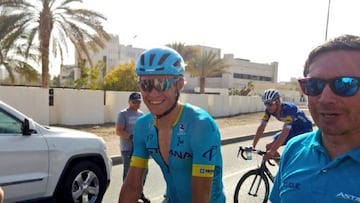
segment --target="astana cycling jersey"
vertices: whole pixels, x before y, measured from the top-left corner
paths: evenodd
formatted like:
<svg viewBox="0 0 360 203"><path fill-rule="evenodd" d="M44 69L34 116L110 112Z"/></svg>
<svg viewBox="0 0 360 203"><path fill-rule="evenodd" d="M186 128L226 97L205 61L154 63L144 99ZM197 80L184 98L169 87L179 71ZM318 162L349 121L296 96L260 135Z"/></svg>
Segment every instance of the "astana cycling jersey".
<svg viewBox="0 0 360 203"><path fill-rule="evenodd" d="M148 160L151 156L161 169L167 185L167 190L166 195L169 203L180 203L191 202L192 196L192 176L201 177L212 177L211 203L225 203L225 197L223 189L222 175L223 171L221 149L220 150L221 142L220 133L216 123L212 117L207 112L200 108L189 104L181 104L181 110L175 122L173 123L171 141L169 149L169 157L168 164L164 161L160 153L155 115L148 113L138 118L134 128L134 150L131 162L131 166L135 167L146 168Z"/></svg>
<svg viewBox="0 0 360 203"><path fill-rule="evenodd" d="M281 161L277 175L275 179L274 185L269 197L272 203L360 203L360 146L354 149L331 160L327 152L322 143L322 132L319 130L301 135L294 138L289 141L282 154Z"/></svg>
<svg viewBox="0 0 360 203"><path fill-rule="evenodd" d="M284 144L286 144L288 140L297 135L312 131L312 123L307 117L304 112L300 109L294 104L289 102L282 102L280 106L280 113L278 118L275 114L270 113L266 108L265 112L261 120L262 123L267 123L269 120L271 116L273 116L280 121L284 122L284 128L288 128L291 130L290 131ZM276 136L275 134L275 139L279 136L279 132Z"/></svg>

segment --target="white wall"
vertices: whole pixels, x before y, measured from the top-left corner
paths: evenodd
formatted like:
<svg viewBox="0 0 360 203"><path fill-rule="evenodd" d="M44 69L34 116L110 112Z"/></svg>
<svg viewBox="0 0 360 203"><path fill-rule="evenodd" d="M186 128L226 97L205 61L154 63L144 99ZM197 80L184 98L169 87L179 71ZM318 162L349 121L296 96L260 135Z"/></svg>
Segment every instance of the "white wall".
<svg viewBox="0 0 360 203"><path fill-rule="evenodd" d="M36 121L45 125L49 125L49 110L48 89L39 88L35 87L29 87L21 86L17 87L9 86L0 86L0 99L6 103L9 104L18 110L36 120Z"/></svg>
<svg viewBox="0 0 360 203"><path fill-rule="evenodd" d="M0 86L0 99L24 113L38 122L45 125L53 124L62 125L102 124L115 122L118 112L128 106L128 99L131 92L101 91L54 88L54 106L49 106L49 90L44 88L30 87L6 86ZM181 93L180 97L180 101L190 103L198 106L206 110L214 117L222 117L236 115L243 113L259 112L264 108L260 97L256 96L233 96L194 94L189 94ZM149 111L143 103L140 109L145 113Z"/></svg>

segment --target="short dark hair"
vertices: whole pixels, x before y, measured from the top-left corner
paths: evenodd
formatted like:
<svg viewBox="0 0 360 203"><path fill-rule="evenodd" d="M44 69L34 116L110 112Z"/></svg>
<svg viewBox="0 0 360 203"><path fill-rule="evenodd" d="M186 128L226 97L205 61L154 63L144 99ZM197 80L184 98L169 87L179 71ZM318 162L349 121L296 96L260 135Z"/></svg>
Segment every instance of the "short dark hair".
<svg viewBox="0 0 360 203"><path fill-rule="evenodd" d="M351 35L345 34L347 35L342 35L340 36L327 41L324 43L318 46L310 52L310 53L305 63L304 68L303 74L305 78L308 75L310 66L316 57L322 54L332 51L343 50L347 50L360 51L360 37L358 36Z"/></svg>

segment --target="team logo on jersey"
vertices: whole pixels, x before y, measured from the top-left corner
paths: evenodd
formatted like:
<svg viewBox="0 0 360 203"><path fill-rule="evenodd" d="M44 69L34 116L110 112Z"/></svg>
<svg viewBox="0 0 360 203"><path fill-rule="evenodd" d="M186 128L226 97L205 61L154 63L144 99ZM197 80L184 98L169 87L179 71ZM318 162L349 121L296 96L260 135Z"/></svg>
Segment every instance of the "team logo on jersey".
<svg viewBox="0 0 360 203"><path fill-rule="evenodd" d="M184 143L183 138L182 140L181 136L178 136L177 145L178 147L179 145Z"/></svg>
<svg viewBox="0 0 360 203"><path fill-rule="evenodd" d="M169 152L170 155L176 157L176 158L181 160L190 159L192 158L192 154L188 153L190 152L182 151L178 151L173 149L172 148Z"/></svg>
<svg viewBox="0 0 360 203"><path fill-rule="evenodd" d="M214 155L216 155L217 146L212 146L212 147L201 155L203 156L201 157L206 158L210 161L211 161Z"/></svg>
<svg viewBox="0 0 360 203"><path fill-rule="evenodd" d="M177 135L178 133L179 137L181 135L185 135L186 134L185 130L186 132L185 125L183 124L179 124L178 131Z"/></svg>
<svg viewBox="0 0 360 203"><path fill-rule="evenodd" d="M360 203L360 197L358 197L354 195L348 194L341 192L335 196L338 198L339 198L351 201Z"/></svg>
<svg viewBox="0 0 360 203"><path fill-rule="evenodd" d="M179 132L184 132L185 131L185 127L184 124L180 124L179 127Z"/></svg>

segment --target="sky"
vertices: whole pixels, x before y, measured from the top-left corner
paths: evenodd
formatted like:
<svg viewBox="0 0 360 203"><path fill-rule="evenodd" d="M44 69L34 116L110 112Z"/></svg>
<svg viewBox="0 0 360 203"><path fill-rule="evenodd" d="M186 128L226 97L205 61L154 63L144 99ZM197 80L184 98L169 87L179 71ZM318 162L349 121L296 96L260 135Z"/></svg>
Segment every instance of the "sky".
<svg viewBox="0 0 360 203"><path fill-rule="evenodd" d="M297 78L302 77L303 65L310 51L318 45L325 41L325 37L329 39L344 34L360 35L360 0L331 0L330 13L327 36L326 33L327 17L329 0L150 0L100 0L83 0L83 7L102 13L108 18L103 25L108 32L119 36L120 44L132 46L145 49L164 45L169 43L180 42L186 45L202 45L221 49L221 54L234 54L235 58L248 59L252 62L269 64L275 61L279 62L278 82L289 81L291 77Z"/></svg>

